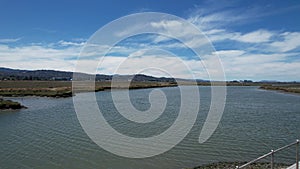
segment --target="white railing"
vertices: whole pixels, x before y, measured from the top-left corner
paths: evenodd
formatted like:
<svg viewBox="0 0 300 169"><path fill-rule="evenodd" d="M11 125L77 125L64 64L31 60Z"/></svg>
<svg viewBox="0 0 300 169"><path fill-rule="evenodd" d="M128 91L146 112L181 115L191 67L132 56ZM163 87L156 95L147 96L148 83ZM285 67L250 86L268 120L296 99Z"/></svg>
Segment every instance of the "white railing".
<svg viewBox="0 0 300 169"><path fill-rule="evenodd" d="M299 169L299 140L295 140L297 141L292 143L275 150L270 150L272 151L268 153L253 160L243 165L235 167L238 169L241 169L246 167L256 162L269 156L271 156L271 160L270 165L271 163L271 169L274 169L274 154L285 149L290 147L296 145L296 158L295 156L296 164L296 169Z"/></svg>

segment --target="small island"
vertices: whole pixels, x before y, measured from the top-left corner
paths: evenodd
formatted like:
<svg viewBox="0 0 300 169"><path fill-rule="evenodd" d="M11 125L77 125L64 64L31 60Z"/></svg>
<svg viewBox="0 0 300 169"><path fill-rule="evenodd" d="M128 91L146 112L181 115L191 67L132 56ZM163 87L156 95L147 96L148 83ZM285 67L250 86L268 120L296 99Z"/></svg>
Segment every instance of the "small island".
<svg viewBox="0 0 300 169"><path fill-rule="evenodd" d="M0 99L0 110L7 110L9 109L14 110L19 109L26 108L26 107L17 102L16 102L9 100L5 100L1 98Z"/></svg>

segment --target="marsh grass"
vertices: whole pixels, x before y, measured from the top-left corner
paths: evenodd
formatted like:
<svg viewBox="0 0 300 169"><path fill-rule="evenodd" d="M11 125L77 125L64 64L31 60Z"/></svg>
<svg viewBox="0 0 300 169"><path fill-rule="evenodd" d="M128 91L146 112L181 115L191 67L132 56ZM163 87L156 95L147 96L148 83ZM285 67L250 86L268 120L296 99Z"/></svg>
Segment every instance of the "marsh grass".
<svg viewBox="0 0 300 169"><path fill-rule="evenodd" d="M297 93L300 94L300 85L293 85L277 86L270 85L267 85L259 87L262 89L269 90L275 90L283 92L293 93Z"/></svg>
<svg viewBox="0 0 300 169"><path fill-rule="evenodd" d="M70 97L74 95L72 91L72 81L0 81L0 96L7 97L33 96L50 97ZM118 89L128 89L128 82L116 82L114 86L111 86L111 82L107 81L103 82L89 82L94 84L95 88L91 88L88 84L86 87L86 82L82 83L84 85L80 88L77 88L76 91L83 92L98 91L109 90L113 88ZM177 86L177 83L165 82L131 82L129 88L130 89L152 88L159 87L164 87Z"/></svg>

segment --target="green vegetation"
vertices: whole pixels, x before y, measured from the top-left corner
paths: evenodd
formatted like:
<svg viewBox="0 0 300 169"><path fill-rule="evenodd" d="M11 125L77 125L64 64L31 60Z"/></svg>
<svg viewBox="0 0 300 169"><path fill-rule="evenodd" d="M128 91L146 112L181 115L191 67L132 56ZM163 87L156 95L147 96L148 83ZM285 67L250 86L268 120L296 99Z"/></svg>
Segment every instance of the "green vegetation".
<svg viewBox="0 0 300 169"><path fill-rule="evenodd" d="M29 96L36 96L57 97L68 97L72 96L72 93L70 88L42 88L38 89L34 88L10 88L8 89L0 89L0 95L4 97L10 97Z"/></svg>
<svg viewBox="0 0 300 169"><path fill-rule="evenodd" d="M0 81L0 89L5 89L14 88L12 89L19 88L27 88L25 89L33 88L37 89L44 88L53 88L68 87L72 88L72 82L70 81L29 81L31 80L25 81L26 80L22 81L23 80L17 81L13 81L13 80L11 81Z"/></svg>
<svg viewBox="0 0 300 169"><path fill-rule="evenodd" d="M37 96L56 97L68 97L72 96L71 87L71 82L57 81L0 81L0 96L7 97L29 96Z"/></svg>
<svg viewBox="0 0 300 169"><path fill-rule="evenodd" d="M0 81L0 96L7 97L31 96L52 97L69 97L73 96L72 89L72 81ZM107 81L103 82L95 82L95 89L88 86L90 85L86 86L87 81L83 83L81 88L76 88L76 91L82 92L110 90L111 88L119 89L123 89L127 88L127 82L116 82L113 87L111 87L111 82ZM129 88L130 89L152 88L159 87L164 87L177 86L177 83L167 82L131 82Z"/></svg>
<svg viewBox="0 0 300 169"><path fill-rule="evenodd" d="M206 165L201 166L193 168L194 169L234 169L237 167L235 166L240 166L245 163L237 162L219 162L221 163L217 163ZM254 163L250 165L245 169L263 169L270 168L270 163ZM280 169L288 167L288 165L284 164L275 164L275 169Z"/></svg>
<svg viewBox="0 0 300 169"><path fill-rule="evenodd" d="M20 103L9 100L5 100L0 98L0 110L13 109L17 109L26 108L26 107L21 105Z"/></svg>
<svg viewBox="0 0 300 169"><path fill-rule="evenodd" d="M283 92L294 93L298 93L299 95L300 91L300 85L287 84L288 85L265 85L260 87L261 89L270 90L275 90Z"/></svg>
<svg viewBox="0 0 300 169"><path fill-rule="evenodd" d="M70 97L74 95L72 92L72 81L29 81L22 80L20 81L0 81L0 96L7 97L31 96L60 97ZM300 83L275 83L249 82L242 82L232 81L230 82L226 82L226 86L260 86L261 89L273 90L277 90L285 92L300 93ZM90 81L91 85L86 85L86 80L84 83L80 82L77 83L82 83L81 87L76 89L77 92L100 91L113 89L126 89L129 82L123 81L117 81L112 87L110 81L98 81L94 82ZM134 81L130 83L129 89L155 88L156 87L168 87L177 86L177 82L168 82L146 81ZM178 85L196 85L190 81L178 81ZM197 85L202 86L210 86L212 83L204 81L202 82L198 82ZM224 85L224 82L214 82L214 85ZM95 88L91 88L88 86L93 86L94 84Z"/></svg>

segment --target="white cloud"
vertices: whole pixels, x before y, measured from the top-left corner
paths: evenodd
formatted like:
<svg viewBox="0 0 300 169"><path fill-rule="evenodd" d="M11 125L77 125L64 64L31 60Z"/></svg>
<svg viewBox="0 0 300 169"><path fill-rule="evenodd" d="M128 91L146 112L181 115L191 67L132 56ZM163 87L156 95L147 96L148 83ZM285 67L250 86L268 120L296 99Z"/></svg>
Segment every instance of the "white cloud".
<svg viewBox="0 0 300 169"><path fill-rule="evenodd" d="M129 58L121 57L105 57L99 68L100 68L101 73L112 74L133 74L142 73L159 77L163 76L174 77L184 78L188 78L192 79L195 72L200 71L194 76L201 77L207 77L206 73L203 68L200 61L190 60L184 60L179 57L175 57L168 55L148 55L144 54L143 56L139 57L127 57ZM190 68L193 70L192 72L188 69Z"/></svg>
<svg viewBox="0 0 300 169"><path fill-rule="evenodd" d="M216 52L220 57L228 80L237 79L246 79L261 80L265 79L286 80L295 80L300 78L300 62L285 62L291 57L299 56L299 53L294 53L288 54L284 53L270 54L252 54L244 50L222 50ZM203 68L201 60L184 59L167 55L149 54L139 51L133 54L129 58L118 56L106 56L99 66L98 73L111 74L119 73L120 74L127 74L144 73L156 76L167 76L166 72L180 78L192 78L186 66L189 67L197 78L208 79L208 75L204 68ZM58 49L48 47L36 46L10 47L6 45L0 45L0 57L1 61L0 66L23 69L53 69L58 70L73 71L75 67L76 61L74 57L78 55L80 47L76 46ZM83 68L89 68L93 65L96 66L101 62L99 60L82 58L81 63ZM207 65L215 65L214 61L207 58L203 60ZM87 69L81 69L81 71L91 73L91 70ZM100 54L98 59L100 59Z"/></svg>
<svg viewBox="0 0 300 169"><path fill-rule="evenodd" d="M86 43L84 42L74 42L61 40L58 42L59 45L64 46L82 46Z"/></svg>
<svg viewBox="0 0 300 169"><path fill-rule="evenodd" d="M228 28L234 27L234 26L239 24L246 23L260 16L257 13L257 9L250 9L252 8L241 10L243 9L235 10L235 11L227 9L223 6L216 10L211 10L205 9L201 7L197 7L192 13L187 20L194 24L206 34L212 42L227 40L233 40L246 43L259 43L270 42L271 38L275 35L275 32L268 31L263 29L253 30L252 32L248 32L244 33L236 31L229 30ZM210 7L213 8L215 7Z"/></svg>
<svg viewBox="0 0 300 169"><path fill-rule="evenodd" d="M47 47L34 45L32 46L12 47L5 45L0 45L0 66L3 67L19 68L26 69L41 69L72 70L73 61L68 59L71 57L77 56L79 52L79 47L71 47L63 49L58 49Z"/></svg>
<svg viewBox="0 0 300 169"><path fill-rule="evenodd" d="M204 32L212 42L218 42L226 40L233 40L238 42L249 43L257 43L257 44L261 43L265 43L272 42L271 39L276 36L276 33L267 30L263 30L261 29L250 32L245 33L237 32L233 32L227 31L223 29L211 29L213 30L204 31Z"/></svg>
<svg viewBox="0 0 300 169"><path fill-rule="evenodd" d="M237 35L232 38L232 40L235 40L248 43L258 43L269 42L271 37L274 35L272 32L265 30L258 30L248 33L240 35Z"/></svg>
<svg viewBox="0 0 300 169"><path fill-rule="evenodd" d="M0 67L4 67L20 69L31 70L52 70L69 71L73 71L74 69L75 62L73 61L66 61L58 59L52 59L54 60L49 60L23 61L19 62L13 61L5 62L0 64Z"/></svg>
<svg viewBox="0 0 300 169"><path fill-rule="evenodd" d="M223 64L226 75L229 79L243 79L266 80L296 80L300 78L300 70L296 68L300 66L300 62L286 62L289 58L295 56L299 56L300 53L294 53L286 54L282 53L266 54L253 54L242 51L228 50L230 51L219 51L217 52L220 57Z"/></svg>
<svg viewBox="0 0 300 169"><path fill-rule="evenodd" d="M218 50L220 51L216 51L215 53L220 56L225 57L229 57L227 56L232 57L238 57L246 53L245 51L241 50Z"/></svg>
<svg viewBox="0 0 300 169"><path fill-rule="evenodd" d="M206 30L205 33L207 35L213 35L221 33L225 33L227 31L224 29L209 29L211 30Z"/></svg>
<svg viewBox="0 0 300 169"><path fill-rule="evenodd" d="M232 50L227 51L223 50L217 52L220 57L222 63L228 80L239 79L268 80L295 80L300 78L300 70L296 68L300 66L300 62L295 62L289 63L284 61L289 57L296 55L298 53L290 54L256 54L258 55L244 53L246 51ZM101 73L114 74L127 74L144 73L155 76L166 76L166 72L176 77L185 78L191 78L193 74L196 78L209 79L206 69L203 66L203 62L206 65L217 65L215 61L208 58L202 61L193 59L187 60L180 58L167 55L151 55L143 54L142 57L133 57L129 58L119 57L112 57L110 56L105 58L101 65ZM216 73L216 69L210 69L211 73ZM192 72L189 71L190 68Z"/></svg>

